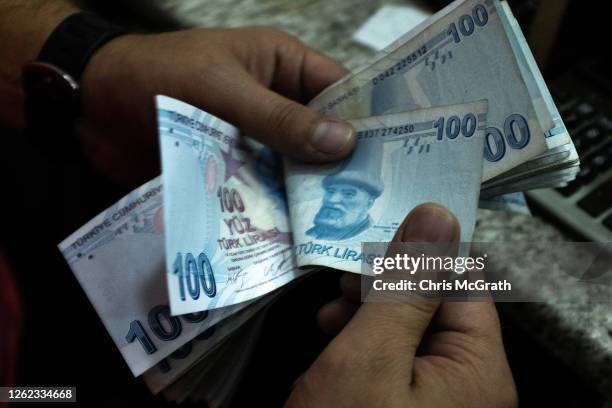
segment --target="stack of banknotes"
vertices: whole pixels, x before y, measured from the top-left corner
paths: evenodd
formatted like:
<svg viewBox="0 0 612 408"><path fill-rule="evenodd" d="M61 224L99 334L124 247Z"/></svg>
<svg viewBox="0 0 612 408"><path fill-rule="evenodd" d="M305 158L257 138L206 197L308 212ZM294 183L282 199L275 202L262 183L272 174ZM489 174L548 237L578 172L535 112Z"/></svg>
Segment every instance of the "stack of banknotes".
<svg viewBox="0 0 612 408"><path fill-rule="evenodd" d="M311 108L350 121L359 136L355 152L342 163L308 165L283 158L222 120L178 100L162 96L156 97L163 174L138 188L71 235L58 246L135 376L141 376L154 394L161 392L171 401L206 401L211 407L227 404L254 345L265 312L282 291L318 266L362 273L361 242L388 242L408 212L421 202L438 202L453 211L461 223L461 241L471 241L479 200L489 199L512 205L512 195L501 195L534 188L562 185L572 179L580 167L577 154L517 23L506 3L495 0L457 0L418 26L381 52L374 60L327 88L310 103Z"/></svg>

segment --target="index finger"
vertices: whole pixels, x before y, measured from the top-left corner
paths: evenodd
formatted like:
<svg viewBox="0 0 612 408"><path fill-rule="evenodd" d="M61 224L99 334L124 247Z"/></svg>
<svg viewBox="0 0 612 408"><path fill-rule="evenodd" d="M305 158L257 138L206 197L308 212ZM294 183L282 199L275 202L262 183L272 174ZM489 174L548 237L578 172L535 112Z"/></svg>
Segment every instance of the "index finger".
<svg viewBox="0 0 612 408"><path fill-rule="evenodd" d="M303 90L306 101L309 101L326 88L346 75L350 72L338 62L315 50L311 49L307 53L303 65Z"/></svg>

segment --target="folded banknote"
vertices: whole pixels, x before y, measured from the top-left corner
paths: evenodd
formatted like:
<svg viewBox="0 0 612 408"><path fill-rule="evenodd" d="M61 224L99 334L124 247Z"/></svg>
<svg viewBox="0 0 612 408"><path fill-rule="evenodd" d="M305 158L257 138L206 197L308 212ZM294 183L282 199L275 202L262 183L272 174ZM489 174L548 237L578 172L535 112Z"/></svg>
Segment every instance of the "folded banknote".
<svg viewBox="0 0 612 408"><path fill-rule="evenodd" d="M227 308L176 317L170 315L169 302L165 279L164 230L162 215L162 193L161 178L157 177L136 189L90 221L59 244L59 248L134 375L138 376L161 361L177 349L219 322L246 307L246 303Z"/></svg>
<svg viewBox="0 0 612 408"><path fill-rule="evenodd" d="M286 161L285 172L289 209L298 266L321 265L354 272L361 272L363 259L361 248L363 242L389 242L409 211L423 202L436 202L451 210L461 223L461 241L470 242L473 232L483 167L482 152L487 113L487 101L481 101L361 119L350 120L357 131L358 142L353 154L341 164L325 166Z"/></svg>
<svg viewBox="0 0 612 408"><path fill-rule="evenodd" d="M286 161L284 169L279 157L262 145L240 135L235 127L190 105L168 97L158 96L157 101L164 187L164 212L166 252L166 274L172 314L180 314L223 307L255 298L287 283L304 273L303 266L326 266L353 272L361 272L361 242L390 240L409 210L423 202L436 202L446 206L457 215L462 227L462 240L469 241L473 232L482 172L482 152L487 114L487 101L480 101L419 110L350 121L357 131L357 146L351 157L339 164L310 166Z"/></svg>
<svg viewBox="0 0 612 408"><path fill-rule="evenodd" d="M345 119L361 118L428 107L485 99L490 103L485 132L483 182L499 176L526 162L534 160L549 150L562 145L571 145L572 156L559 162L567 166L577 166L577 155L556 107L520 30L507 4L496 0L457 0L417 26L386 48L371 62L355 70L320 94L308 105L322 112Z"/></svg>

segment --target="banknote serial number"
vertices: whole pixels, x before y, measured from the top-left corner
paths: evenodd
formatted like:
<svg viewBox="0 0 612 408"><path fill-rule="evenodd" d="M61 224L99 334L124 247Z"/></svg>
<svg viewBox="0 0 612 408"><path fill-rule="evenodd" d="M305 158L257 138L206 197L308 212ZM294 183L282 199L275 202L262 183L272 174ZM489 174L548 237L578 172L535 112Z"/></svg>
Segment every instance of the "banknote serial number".
<svg viewBox="0 0 612 408"><path fill-rule="evenodd" d="M357 138L360 139L379 137L383 137L391 135L395 136L414 132L415 128L413 124L409 124L405 125L392 127L378 128L359 131L357 133Z"/></svg>
<svg viewBox="0 0 612 408"><path fill-rule="evenodd" d="M471 137L476 131L478 124L478 120L475 114L469 113L461 118L459 116L453 115L448 118L440 117L431 123L435 131L437 140L441 140L445 137L452 140L461 135L467 138ZM398 136L415 132L415 127L412 123L406 125L364 130L357 133L358 139L390 136Z"/></svg>
<svg viewBox="0 0 612 408"><path fill-rule="evenodd" d="M489 16L485 7L481 4L477 4L471 11L471 13L462 15L455 21L451 22L446 31L446 36L452 38L455 43L460 43L463 38L471 36L475 31L477 27L485 27L489 20ZM430 49L424 44L422 47L396 62L393 66L382 72L372 79L372 84L375 86L385 79L393 76L410 65L417 62L416 61L435 48Z"/></svg>
<svg viewBox="0 0 612 408"><path fill-rule="evenodd" d="M28 402L37 401L60 402L76 402L76 387L0 387L0 402Z"/></svg>
<svg viewBox="0 0 612 408"><path fill-rule="evenodd" d="M427 45L423 45L422 47L405 57L400 60L396 63L390 68L382 72L372 79L373 86L377 84L385 79L394 75L414 62L420 57L425 55L428 51Z"/></svg>

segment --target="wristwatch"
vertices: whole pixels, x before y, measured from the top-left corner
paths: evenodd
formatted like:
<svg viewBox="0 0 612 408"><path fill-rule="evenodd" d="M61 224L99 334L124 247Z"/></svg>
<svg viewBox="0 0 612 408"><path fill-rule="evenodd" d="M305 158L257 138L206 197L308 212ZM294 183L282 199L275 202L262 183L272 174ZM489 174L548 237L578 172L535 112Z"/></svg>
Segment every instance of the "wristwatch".
<svg viewBox="0 0 612 408"><path fill-rule="evenodd" d="M71 124L79 112L79 82L87 64L94 52L107 42L125 32L124 29L108 22L90 13L84 12L78 12L65 18L49 36L36 60L25 65L22 72L22 81L25 92L26 129L50 130Z"/></svg>

